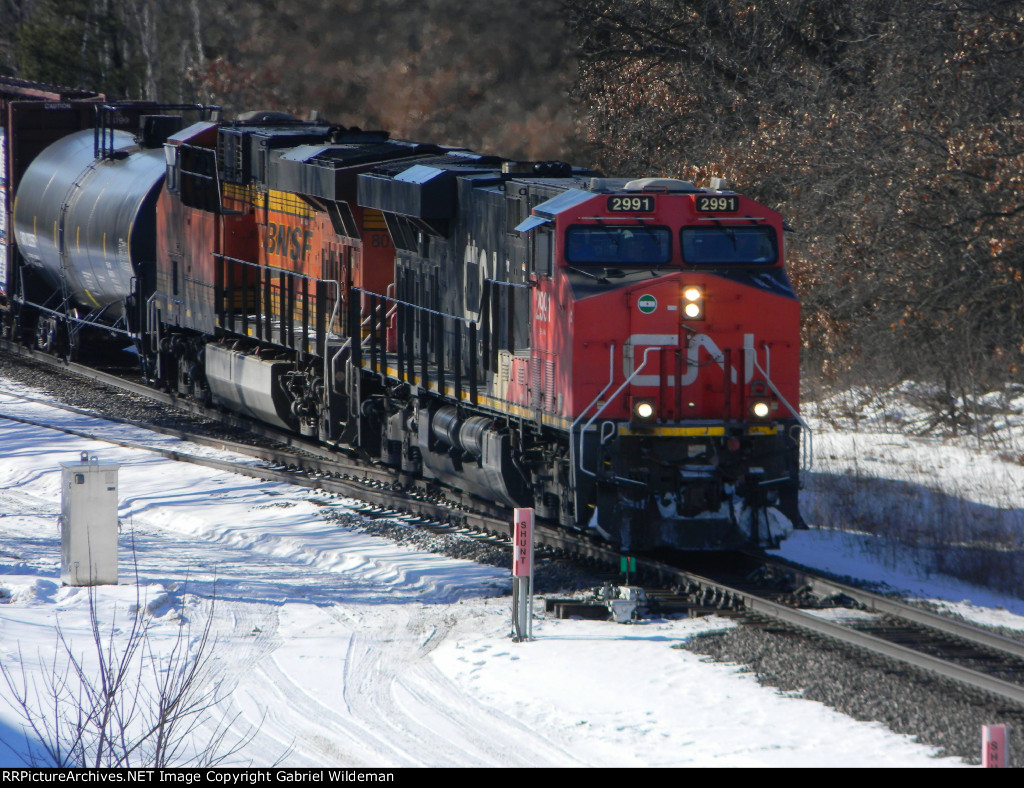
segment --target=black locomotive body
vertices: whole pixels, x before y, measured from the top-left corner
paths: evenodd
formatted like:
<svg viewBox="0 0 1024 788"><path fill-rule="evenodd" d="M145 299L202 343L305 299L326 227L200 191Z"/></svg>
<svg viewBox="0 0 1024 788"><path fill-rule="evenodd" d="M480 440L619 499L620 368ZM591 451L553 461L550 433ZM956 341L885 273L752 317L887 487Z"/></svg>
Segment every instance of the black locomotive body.
<svg viewBox="0 0 1024 788"><path fill-rule="evenodd" d="M266 112L223 123L210 108L103 104L102 97L26 96L24 86L0 84L4 102L5 220L2 308L6 336L49 351L75 355L90 336L115 334L133 347L153 385L312 437L391 467L404 484L440 484L507 506L532 506L540 517L631 550L657 548L714 549L777 544L800 519L796 503L803 429L798 410L799 304L785 274L781 216L716 182L707 188L672 179L610 179L558 162L524 163ZM29 156L15 155L34 123L53 140Z"/></svg>

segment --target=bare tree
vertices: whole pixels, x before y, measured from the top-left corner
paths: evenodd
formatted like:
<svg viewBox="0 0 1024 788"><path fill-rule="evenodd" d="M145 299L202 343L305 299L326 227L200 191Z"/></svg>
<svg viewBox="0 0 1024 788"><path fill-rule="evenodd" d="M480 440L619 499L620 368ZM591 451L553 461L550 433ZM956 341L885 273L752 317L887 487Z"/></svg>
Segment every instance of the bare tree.
<svg viewBox="0 0 1024 788"><path fill-rule="evenodd" d="M8 701L23 721L26 733L26 753L19 753L9 741L3 744L36 767L91 767L95 768L209 766L228 764L259 731L255 726L239 735L231 731L239 716L218 715L218 707L232 688L214 673L211 662L216 644L211 637L212 611L200 629L194 631L191 619L182 619L170 653L157 653L152 635L153 620L141 598L133 607L125 636L117 637L118 621L112 620L105 634L96 605L96 589L89 588L89 617L95 661L94 666L57 625L58 646L47 670L35 675L29 671L19 647L20 671L0 661L0 672L10 693ZM43 758L31 750L29 735L41 743Z"/></svg>

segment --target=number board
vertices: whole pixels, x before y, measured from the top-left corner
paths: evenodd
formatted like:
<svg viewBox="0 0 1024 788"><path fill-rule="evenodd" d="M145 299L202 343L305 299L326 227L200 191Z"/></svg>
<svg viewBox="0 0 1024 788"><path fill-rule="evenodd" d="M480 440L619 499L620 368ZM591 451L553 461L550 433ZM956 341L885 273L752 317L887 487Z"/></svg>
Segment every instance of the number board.
<svg viewBox="0 0 1024 788"><path fill-rule="evenodd" d="M607 201L607 210L611 212L634 213L649 213L654 211L655 207L655 199L651 196L610 196Z"/></svg>
<svg viewBox="0 0 1024 788"><path fill-rule="evenodd" d="M739 206L738 196L704 195L698 195L696 198L696 210L700 212L734 212L738 210Z"/></svg>

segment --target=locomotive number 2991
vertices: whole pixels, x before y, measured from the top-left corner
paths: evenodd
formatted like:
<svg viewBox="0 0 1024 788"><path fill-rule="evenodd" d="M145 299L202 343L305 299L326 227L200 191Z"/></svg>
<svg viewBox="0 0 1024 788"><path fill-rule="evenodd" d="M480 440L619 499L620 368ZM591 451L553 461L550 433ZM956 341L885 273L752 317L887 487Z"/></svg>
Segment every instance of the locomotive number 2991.
<svg viewBox="0 0 1024 788"><path fill-rule="evenodd" d="M649 196L610 196L607 201L607 211L612 212L637 213L648 213L654 211L655 201L653 197Z"/></svg>
<svg viewBox="0 0 1024 788"><path fill-rule="evenodd" d="M700 212L733 212L738 210L738 197L734 196L722 196L700 195L696 197L696 210Z"/></svg>

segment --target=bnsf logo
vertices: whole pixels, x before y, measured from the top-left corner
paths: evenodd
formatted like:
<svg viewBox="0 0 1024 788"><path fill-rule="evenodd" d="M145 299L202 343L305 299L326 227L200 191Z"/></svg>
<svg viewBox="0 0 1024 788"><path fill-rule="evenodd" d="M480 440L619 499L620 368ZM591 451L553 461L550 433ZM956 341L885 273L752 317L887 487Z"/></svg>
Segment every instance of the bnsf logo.
<svg viewBox="0 0 1024 788"><path fill-rule="evenodd" d="M305 261L311 246L312 231L296 227L290 227L286 225L267 222L267 255L287 256L294 261Z"/></svg>

